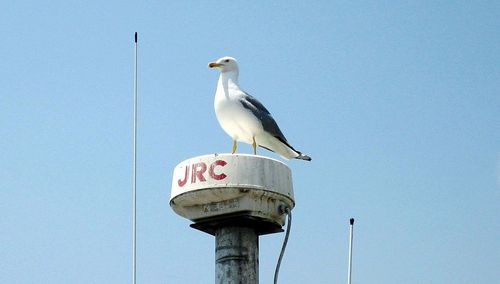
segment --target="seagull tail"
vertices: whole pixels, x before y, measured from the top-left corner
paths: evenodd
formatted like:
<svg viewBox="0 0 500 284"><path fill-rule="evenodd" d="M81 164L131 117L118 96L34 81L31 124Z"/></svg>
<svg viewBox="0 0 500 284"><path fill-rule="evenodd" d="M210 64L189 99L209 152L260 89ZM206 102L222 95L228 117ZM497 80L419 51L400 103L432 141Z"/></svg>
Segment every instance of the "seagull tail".
<svg viewBox="0 0 500 284"><path fill-rule="evenodd" d="M299 152L296 153L300 154L296 157L295 158L295 159L299 159L309 161L313 160L310 158L312 157L310 157L307 155L305 155Z"/></svg>
<svg viewBox="0 0 500 284"><path fill-rule="evenodd" d="M279 154L288 159L291 158L299 159L307 161L311 161L313 159L307 155L306 155L295 149L289 144L283 136L275 136L275 138L279 140L282 143L288 148L288 154L281 153ZM295 156L291 153L294 153L298 156ZM265 148L269 150L271 149L264 147ZM273 151L275 150L270 150Z"/></svg>

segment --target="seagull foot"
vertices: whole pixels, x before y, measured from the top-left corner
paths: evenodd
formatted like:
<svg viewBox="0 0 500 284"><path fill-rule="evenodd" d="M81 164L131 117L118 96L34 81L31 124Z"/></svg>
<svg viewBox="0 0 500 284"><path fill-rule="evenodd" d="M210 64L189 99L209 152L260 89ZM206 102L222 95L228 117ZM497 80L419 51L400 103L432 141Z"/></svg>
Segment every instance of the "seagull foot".
<svg viewBox="0 0 500 284"><path fill-rule="evenodd" d="M238 141L234 140L233 141L232 153L230 154L234 154L236 152L237 146L237 142Z"/></svg>
<svg viewBox="0 0 500 284"><path fill-rule="evenodd" d="M253 154L256 155L256 144L255 137L253 137L253 141L252 146L253 150Z"/></svg>

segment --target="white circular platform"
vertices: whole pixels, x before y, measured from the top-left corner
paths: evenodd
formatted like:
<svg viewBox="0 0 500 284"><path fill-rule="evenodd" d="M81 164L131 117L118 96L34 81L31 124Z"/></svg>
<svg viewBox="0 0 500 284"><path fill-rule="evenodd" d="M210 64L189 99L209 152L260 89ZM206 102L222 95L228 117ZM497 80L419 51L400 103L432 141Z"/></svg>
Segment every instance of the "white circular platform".
<svg viewBox="0 0 500 284"><path fill-rule="evenodd" d="M284 224L284 215L278 210L281 204L293 209L294 205L291 171L285 164L277 160L262 156L241 154L214 154L196 157L181 162L174 168L170 205L178 215L196 222L201 222L208 219L218 218L223 220L225 216L245 216L258 218L268 222L276 223L281 226Z"/></svg>

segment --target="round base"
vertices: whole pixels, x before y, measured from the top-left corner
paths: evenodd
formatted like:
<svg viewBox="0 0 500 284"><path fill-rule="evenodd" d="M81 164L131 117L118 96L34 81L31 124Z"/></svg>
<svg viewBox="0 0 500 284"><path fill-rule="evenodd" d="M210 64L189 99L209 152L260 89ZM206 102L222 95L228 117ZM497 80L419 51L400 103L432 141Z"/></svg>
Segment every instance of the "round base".
<svg viewBox="0 0 500 284"><path fill-rule="evenodd" d="M280 205L285 205L290 208L294 207L291 171L286 165L279 161L266 157L253 155L235 154L216 154L192 158L182 162L175 168L173 178L170 205L177 214L198 223L206 223L212 220L234 219L234 215L250 217L280 226L284 225L284 217L278 209Z"/></svg>
<svg viewBox="0 0 500 284"><path fill-rule="evenodd" d="M190 227L194 228L209 234L214 235L217 230L224 227L242 227L251 228L255 231L257 235L263 235L275 233L283 232L282 225L260 218L248 215L250 214L243 212L240 214L236 214L233 216L225 215L221 218L211 218L199 221L190 225Z"/></svg>

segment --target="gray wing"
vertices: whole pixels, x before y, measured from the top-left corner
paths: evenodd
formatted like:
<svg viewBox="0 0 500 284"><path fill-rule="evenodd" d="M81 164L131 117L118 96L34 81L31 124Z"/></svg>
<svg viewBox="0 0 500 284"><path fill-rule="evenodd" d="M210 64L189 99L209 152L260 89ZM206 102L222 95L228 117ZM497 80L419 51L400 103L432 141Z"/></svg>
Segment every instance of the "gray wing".
<svg viewBox="0 0 500 284"><path fill-rule="evenodd" d="M274 119L270 113L257 99L250 95L245 92L246 96L240 99L240 101L244 108L249 110L257 117L261 120L264 130L272 135L288 146L293 149L289 144Z"/></svg>

